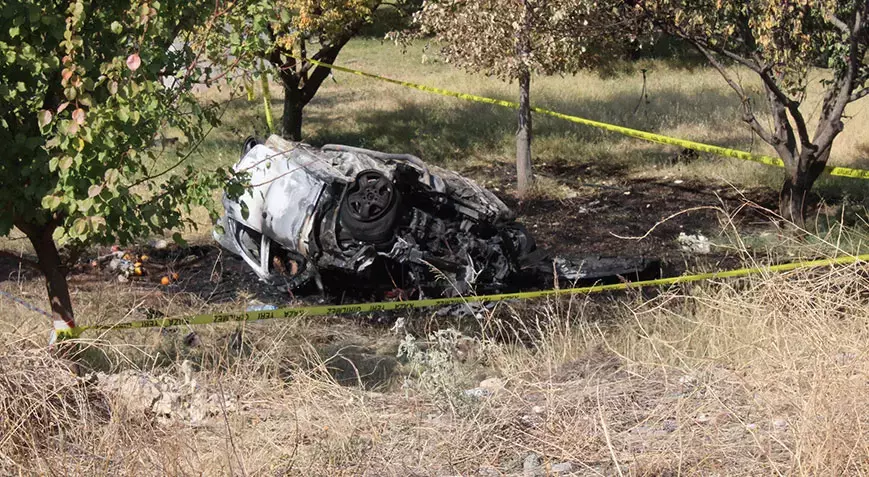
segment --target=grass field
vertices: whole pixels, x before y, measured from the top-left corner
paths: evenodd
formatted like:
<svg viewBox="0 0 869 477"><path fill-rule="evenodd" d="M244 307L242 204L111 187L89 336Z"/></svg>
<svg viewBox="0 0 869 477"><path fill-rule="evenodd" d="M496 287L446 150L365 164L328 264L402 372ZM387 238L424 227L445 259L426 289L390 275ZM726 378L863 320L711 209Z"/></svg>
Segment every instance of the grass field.
<svg viewBox="0 0 869 477"><path fill-rule="evenodd" d="M81 381L45 348L48 322L22 306L0 302L0 475L475 475L869 475L869 280L865 263L829 269L680 286L662 290L507 304L474 317L439 316L434 312L403 313L386 317L314 318L160 331L150 330L86 334L81 343L93 374ZM678 151L546 118L535 118L534 162L540 177L540 196L519 204L511 194L514 112L440 97L338 73L306 109L305 139L312 144L341 143L416 155L470 174L514 204L544 244L600 253L661 252L689 269L721 267L724 262L751 265L785 257L833 256L865 249L867 184L845 179L824 179L818 190L835 210L813 234L794 234L740 208L740 200L764 203L775 197L781 170L705 155L689 163L673 160ZM588 118L719 145L769 153L739 121L737 101L713 70L680 68L658 60L606 79L591 74L534 80L534 104ZM159 275L127 283L84 272L72 278L73 300L81 323L109 323L152 316L240 310L256 300L275 301L244 276L244 266L213 251L206 226L186 236L211 251L192 268L180 268L192 250L170 248L166 262L181 269L182 281L167 288L156 284ZM513 87L492 79L464 74L413 50L405 54L388 44L363 39L347 46L338 63L403 80L512 100ZM245 134L266 132L260 100L230 102L223 124L192 159L199 168L233 163ZM851 117L833 155L835 164L869 168L866 98L847 112ZM1 262L0 290L44 306L44 283L34 272ZM682 231L702 230L714 240L716 251L700 265L674 241ZM655 229L645 240L617 240L612 234L639 235L675 210L719 206L721 212L681 215ZM5 252L30 253L25 241L16 236L0 241ZM640 103L640 69L647 68L648 102ZM209 91L204 96L226 102L226 92ZM279 88L273 87L275 114L280 114Z"/></svg>
<svg viewBox="0 0 869 477"><path fill-rule="evenodd" d="M341 143L391 151L410 152L432 162L461 166L476 162L512 163L515 152L515 111L447 98L339 72L324 86L306 110L304 139L312 144ZM582 73L569 77L536 77L532 83L532 104L572 115L691 140L771 155L775 152L752 134L740 119L739 101L717 72L708 68L687 69L659 60L629 65L632 69L604 79L593 73ZM547 117L535 117L533 154L535 165L545 174L546 166L590 167L583 175L594 178L598 175L616 181L642 177L711 180L745 186L760 185L778 188L782 171L737 160L706 155L689 166L670 164L679 149L649 143ZM339 58L338 64L396 79L479 95L516 101L516 85L479 75L471 75L437 61L436 57L416 46L403 54L397 46L375 40L360 40L349 44ZM235 158L239 132L264 134L266 129L260 101L235 103L228 114L230 127L218 132L203 153L203 160L209 160L216 153ZM832 164L869 168L869 137L865 136L869 118L866 100L849 105L847 127L834 145ZM829 195L841 195L841 190L864 196L866 187L844 179L822 180L821 189ZM816 113L821 97L814 82L803 110ZM761 86L746 72L740 72L747 89L758 95ZM274 113L280 114L279 85L272 86ZM647 70L646 99L641 102L642 68Z"/></svg>

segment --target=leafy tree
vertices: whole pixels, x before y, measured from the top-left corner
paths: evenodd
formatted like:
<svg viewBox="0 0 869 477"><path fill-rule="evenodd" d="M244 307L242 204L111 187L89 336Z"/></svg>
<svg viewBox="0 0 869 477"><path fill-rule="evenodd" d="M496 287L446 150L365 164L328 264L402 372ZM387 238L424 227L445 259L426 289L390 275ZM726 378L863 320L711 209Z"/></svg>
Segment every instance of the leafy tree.
<svg viewBox="0 0 869 477"><path fill-rule="evenodd" d="M39 261L31 264L44 274L56 327L74 326L74 315L66 278L67 268L57 246L64 244L73 256L89 244L127 243L143 235L176 229L186 223L182 213L197 205L210 205L211 189L222 185L227 172L202 173L184 165L185 158L218 119L215 107L202 107L190 91L194 83L207 78L207 72L195 62L201 51L175 40L189 38L193 29L214 24L222 12L210 1L132 0L46 0L42 1L0 0L0 141L4 149L0 166L0 237L9 233L14 226L28 236ZM168 165L151 146L156 134L169 128L180 131L188 141Z"/></svg>
<svg viewBox="0 0 869 477"><path fill-rule="evenodd" d="M521 195L527 194L533 180L531 157L532 127L530 91L531 78L533 73L548 74L571 72L598 65L614 57L611 52L625 44L617 41L624 35L614 32L611 27L621 23L621 28L625 27L624 19L616 18L613 9L604 2L584 0L427 0L420 11L414 14L414 20L422 36L432 36L441 45L441 52L447 61L471 72L492 75L506 81L518 80L519 91L518 129L516 135L517 152L516 157L518 190Z"/></svg>
<svg viewBox="0 0 869 477"><path fill-rule="evenodd" d="M844 112L847 105L869 94L869 65L867 61L869 0L756 0L738 1L710 0L642 0L638 5L654 23L665 31L690 42L724 78L741 100L744 120L759 137L773 147L785 165L786 175L780 194L780 211L784 218L803 226L807 195L827 164L833 142L844 127ZM817 123L812 132L801 105L805 100L811 69L822 66L827 72L820 81L825 91ZM749 93L739 81L731 65L747 68L762 81L766 109L771 117L771 125L757 116L758 106L753 103Z"/></svg>
<svg viewBox="0 0 869 477"><path fill-rule="evenodd" d="M322 84L330 75L330 70L305 61L308 57L327 63L334 63L342 48L367 25L373 21L373 14L379 8L393 8L403 16L413 8L414 0L397 0L390 2L379 0L241 0L243 5L234 9L228 21L230 35L215 29L214 34L223 37L224 45L230 52L229 58L236 57L246 70L267 74L258 64L258 59L265 59L277 69L276 76L282 81L284 92L284 106L281 123L283 136L293 140L302 140L303 109L313 98Z"/></svg>

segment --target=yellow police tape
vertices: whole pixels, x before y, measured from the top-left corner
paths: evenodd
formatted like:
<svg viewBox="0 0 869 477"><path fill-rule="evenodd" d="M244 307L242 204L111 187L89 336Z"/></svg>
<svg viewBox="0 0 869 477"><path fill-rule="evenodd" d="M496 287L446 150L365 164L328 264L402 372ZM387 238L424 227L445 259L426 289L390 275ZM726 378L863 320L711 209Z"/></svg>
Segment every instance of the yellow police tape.
<svg viewBox="0 0 869 477"><path fill-rule="evenodd" d="M593 127L652 142L669 145L673 145L702 152L756 162L772 166L784 167L783 162L778 158L671 137L573 116L538 107L531 107L534 112ZM497 105L514 109L518 109L519 103L452 91L414 83L397 80L308 58L295 57L322 67L370 78L439 95L453 97L475 102ZM825 166L825 172L831 175L854 178L869 179L869 170L863 170L843 167Z"/></svg>
<svg viewBox="0 0 869 477"><path fill-rule="evenodd" d="M398 311L461 304L531 299L566 295L585 294L641 288L645 287L669 285L715 279L735 278L764 273L780 273L799 269L823 267L869 261L869 254L850 256L751 268L745 268L649 280L572 288L502 294L417 300L400 302L382 302L339 305L305 306L262 311L254 311L230 313L213 313L185 317L153 319L102 325L81 326L66 330L57 330L57 340L78 337L86 330L114 330L152 328L162 328L186 325L196 325L231 322L252 321L271 319L294 318L305 316L322 316L394 310Z"/></svg>

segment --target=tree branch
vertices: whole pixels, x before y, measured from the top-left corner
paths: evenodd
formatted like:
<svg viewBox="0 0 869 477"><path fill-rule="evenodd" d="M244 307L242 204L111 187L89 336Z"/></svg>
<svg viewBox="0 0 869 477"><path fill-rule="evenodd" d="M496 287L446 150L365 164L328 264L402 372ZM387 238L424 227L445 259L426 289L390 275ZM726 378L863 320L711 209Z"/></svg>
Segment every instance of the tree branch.
<svg viewBox="0 0 869 477"><path fill-rule="evenodd" d="M825 109L815 135L814 142L822 149L828 148L834 139L843 128L841 118L845 108L854 94L855 83L862 58L866 51L866 47L862 42L863 30L865 26L866 12L869 12L869 2L865 2L864 11L855 12L854 24L849 40L849 47L847 68L843 75L838 78L834 87L836 88L835 95L830 97L831 101L829 107ZM862 90L857 93L866 94Z"/></svg>
<svg viewBox="0 0 869 477"><path fill-rule="evenodd" d="M752 111L750 103L750 99L745 92L744 88L735 81L713 54L698 42L691 42L699 52L700 51L721 75L727 83L737 94L740 98L743 108L743 119L752 129L756 133L768 144L775 145L775 140L768 130L761 125Z"/></svg>
<svg viewBox="0 0 869 477"><path fill-rule="evenodd" d="M831 12L827 12L828 14L828 21L837 28L845 34L849 36L853 33L845 22L841 20L837 17Z"/></svg>
<svg viewBox="0 0 869 477"><path fill-rule="evenodd" d="M861 89L863 90L856 91L852 93L849 99L849 102L853 102L858 100L868 95L869 95L869 86L868 86Z"/></svg>
<svg viewBox="0 0 869 477"><path fill-rule="evenodd" d="M314 96L320 86L331 73L331 69L326 67L318 66L311 71L302 93L304 103L307 104ZM318 52L314 54L313 59L326 63L333 64L341 50L355 34L355 31L350 33L345 34L334 43L326 47L321 48ZM309 65L314 65L310 62Z"/></svg>
<svg viewBox="0 0 869 477"><path fill-rule="evenodd" d="M732 51L720 47L714 46L703 40L692 39L686 36L682 37L693 42L702 43L703 47L722 55L742 65L759 74L762 70L759 64Z"/></svg>

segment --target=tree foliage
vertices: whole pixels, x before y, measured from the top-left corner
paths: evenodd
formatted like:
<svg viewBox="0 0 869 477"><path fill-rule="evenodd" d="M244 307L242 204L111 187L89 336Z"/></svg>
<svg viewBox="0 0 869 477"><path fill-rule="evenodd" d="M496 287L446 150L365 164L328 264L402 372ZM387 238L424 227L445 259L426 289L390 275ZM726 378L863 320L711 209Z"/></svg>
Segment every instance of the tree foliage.
<svg viewBox="0 0 869 477"><path fill-rule="evenodd" d="M612 10L598 2L582 0L530 0L526 2L511 0L483 0L471 2L464 0L427 0L414 16L420 35L434 37L445 60L470 72L492 75L508 81L519 78L523 71L542 74L568 73L595 66L610 58L602 52L615 47L606 43L617 38L603 33L611 33L607 26L615 22ZM528 53L519 52L522 42L528 43Z"/></svg>
<svg viewBox="0 0 869 477"><path fill-rule="evenodd" d="M230 35L215 34L223 39L230 56L246 63L246 70L265 74L269 73L258 64L259 60L265 60L273 66L284 87L284 112L282 118L283 135L294 140L301 140L302 110L315 95L324 80L330 76L329 68L318 67L302 60L308 57L328 63L333 63L346 43L360 32L361 28L372 21L374 12L381 7L388 8L383 0L240 0L241 4L230 17L229 26ZM414 3L407 0L397 0L387 6L403 13Z"/></svg>
<svg viewBox="0 0 869 477"><path fill-rule="evenodd" d="M614 51L624 45L626 28L631 20L619 17L616 3L588 0L426 0L419 11L414 14L414 22L418 27L418 36L433 37L446 61L471 72L496 76L507 81L518 80L520 104L517 135L517 177L520 196L528 192L532 181L531 148L532 130L530 108L530 83L532 74L571 73L583 68L594 67L615 58ZM621 24L622 30L615 30Z"/></svg>
<svg viewBox="0 0 869 477"><path fill-rule="evenodd" d="M833 141L843 128L843 113L847 105L869 94L869 65L867 61L869 0L756 0L740 1L708 0L644 0L638 4L654 25L693 44L721 74L742 101L744 119L763 140L773 146L785 164L787 172L780 206L783 216L801 224L803 220L806 196L828 161ZM808 120L801 108L814 67L827 70L820 81L825 91L816 127L811 132ZM765 105L753 104L749 93L729 67L734 64L748 69L762 80ZM765 108L771 118L770 125L757 116L758 108Z"/></svg>
<svg viewBox="0 0 869 477"><path fill-rule="evenodd" d="M0 141L4 146L0 169L0 235L8 234L14 225L26 234L36 248L40 269L47 275L53 310L71 322L72 311L55 243L78 249L92 243L129 242L138 237L180 228L191 206L211 204L211 190L223 185L229 171L198 171L184 164L185 158L219 118L215 106L202 106L192 92L193 83L208 80L209 70L197 62L203 52L190 47L193 29L214 23L220 13L213 2L156 0L48 0L42 1L0 0ZM177 157L166 158L151 146L156 134L171 128L185 137Z"/></svg>

